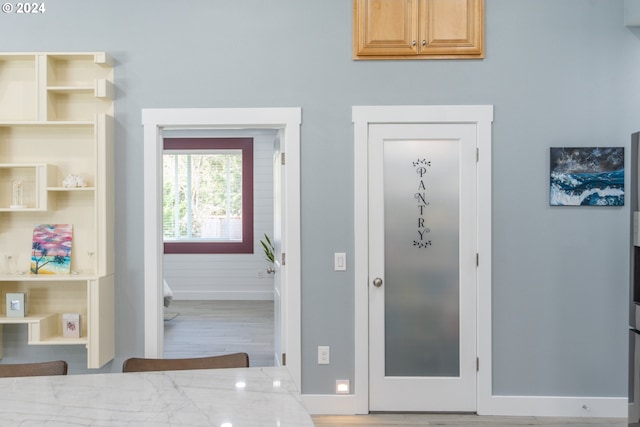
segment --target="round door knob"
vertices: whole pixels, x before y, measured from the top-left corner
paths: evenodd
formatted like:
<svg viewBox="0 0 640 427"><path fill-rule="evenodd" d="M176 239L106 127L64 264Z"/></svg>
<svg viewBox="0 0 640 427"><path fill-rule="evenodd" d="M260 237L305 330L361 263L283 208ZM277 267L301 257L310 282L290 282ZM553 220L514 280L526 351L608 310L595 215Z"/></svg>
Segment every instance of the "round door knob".
<svg viewBox="0 0 640 427"><path fill-rule="evenodd" d="M381 287L383 283L382 279L380 278L375 278L373 281L373 285L376 287Z"/></svg>

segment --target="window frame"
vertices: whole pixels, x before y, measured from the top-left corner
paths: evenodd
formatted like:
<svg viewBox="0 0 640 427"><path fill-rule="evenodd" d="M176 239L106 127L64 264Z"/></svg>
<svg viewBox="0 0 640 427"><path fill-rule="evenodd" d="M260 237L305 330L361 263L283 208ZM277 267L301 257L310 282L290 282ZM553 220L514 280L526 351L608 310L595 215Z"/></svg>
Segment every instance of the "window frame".
<svg viewBox="0 0 640 427"><path fill-rule="evenodd" d="M254 204L253 177L254 173L253 148L253 138L244 137L240 138L202 138L198 137L188 138L172 138L163 138L163 152L174 150L219 150L240 149L242 153L242 241L238 242L223 241L219 242L167 242L163 242L165 254L254 254Z"/></svg>

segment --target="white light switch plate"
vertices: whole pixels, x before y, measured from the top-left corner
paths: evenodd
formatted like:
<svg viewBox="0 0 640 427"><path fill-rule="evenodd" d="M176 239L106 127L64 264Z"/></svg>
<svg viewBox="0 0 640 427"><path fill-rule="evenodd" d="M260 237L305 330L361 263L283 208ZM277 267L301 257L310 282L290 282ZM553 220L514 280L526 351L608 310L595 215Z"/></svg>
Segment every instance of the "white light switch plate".
<svg viewBox="0 0 640 427"><path fill-rule="evenodd" d="M328 346L318 346L318 364L330 364L330 347Z"/></svg>
<svg viewBox="0 0 640 427"><path fill-rule="evenodd" d="M334 256L334 267L335 271L346 271L346 253L335 253Z"/></svg>

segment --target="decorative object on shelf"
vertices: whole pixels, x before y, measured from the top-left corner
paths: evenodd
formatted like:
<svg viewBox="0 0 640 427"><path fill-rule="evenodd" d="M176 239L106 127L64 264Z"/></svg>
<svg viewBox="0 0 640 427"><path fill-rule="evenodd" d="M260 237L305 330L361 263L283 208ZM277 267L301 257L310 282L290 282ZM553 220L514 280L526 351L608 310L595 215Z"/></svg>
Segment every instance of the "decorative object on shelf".
<svg viewBox="0 0 640 427"><path fill-rule="evenodd" d="M10 208L15 209L22 209L28 207L24 203L24 197L22 181L18 180L12 180L12 195Z"/></svg>
<svg viewBox="0 0 640 427"><path fill-rule="evenodd" d="M16 254L18 255L5 255L5 261L6 271L5 269L6 274L11 275L15 274L19 275L23 275L27 274L29 270L28 263L28 253L26 257L21 253Z"/></svg>
<svg viewBox="0 0 640 427"><path fill-rule="evenodd" d="M4 270L5 274L13 274L15 271L15 261L13 255L7 254L3 255L4 261Z"/></svg>
<svg viewBox="0 0 640 427"><path fill-rule="evenodd" d="M25 317L27 313L26 304L26 293L6 293L6 317Z"/></svg>
<svg viewBox="0 0 640 427"><path fill-rule="evenodd" d="M32 274L68 274L70 271L71 251L72 245L72 225L68 224L42 224L35 227L33 235L31 265L30 270Z"/></svg>
<svg viewBox="0 0 640 427"><path fill-rule="evenodd" d="M62 315L62 323L63 337L68 338L79 338L81 329L80 318L80 313L66 313Z"/></svg>
<svg viewBox="0 0 640 427"><path fill-rule="evenodd" d="M86 180L82 177L80 175L74 174L70 174L63 180L63 184L62 182L64 188L82 188L87 186Z"/></svg>
<svg viewBox="0 0 640 427"><path fill-rule="evenodd" d="M550 147L550 206L624 206L624 147Z"/></svg>

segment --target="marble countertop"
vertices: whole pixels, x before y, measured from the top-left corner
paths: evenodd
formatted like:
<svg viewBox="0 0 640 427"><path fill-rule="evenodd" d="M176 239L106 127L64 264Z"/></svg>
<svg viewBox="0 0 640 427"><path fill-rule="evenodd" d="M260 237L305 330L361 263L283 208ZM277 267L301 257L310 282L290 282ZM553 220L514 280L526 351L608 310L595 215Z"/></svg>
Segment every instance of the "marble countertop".
<svg viewBox="0 0 640 427"><path fill-rule="evenodd" d="M300 427L313 427L314 423L303 404L299 393L285 368L261 368L223 369L134 373L121 373L15 378L0 378L0 426L42 426L52 427L63 426L191 426L242 427L266 426L279 427L291 426Z"/></svg>

